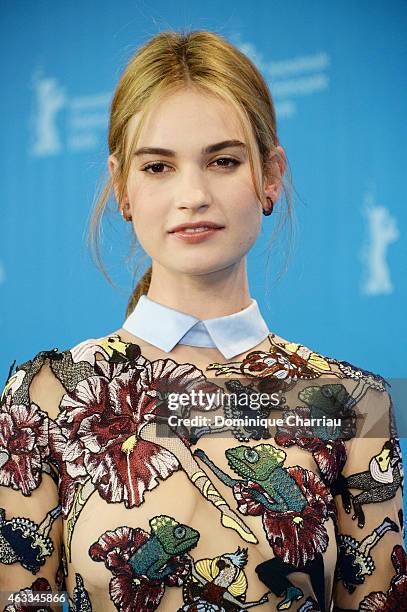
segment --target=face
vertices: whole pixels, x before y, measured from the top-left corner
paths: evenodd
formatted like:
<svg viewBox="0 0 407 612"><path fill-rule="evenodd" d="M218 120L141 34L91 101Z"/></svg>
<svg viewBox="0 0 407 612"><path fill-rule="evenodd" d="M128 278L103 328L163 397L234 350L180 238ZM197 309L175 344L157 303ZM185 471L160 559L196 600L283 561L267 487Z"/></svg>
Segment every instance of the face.
<svg viewBox="0 0 407 612"><path fill-rule="evenodd" d="M262 206L255 193L244 135L233 107L211 95L187 89L167 96L152 110L143 126L132 162L126 188L129 212L137 239L156 267L160 266L173 272L195 275L209 274L239 264L255 242L260 231L262 216ZM192 239L171 231L178 225L197 222L204 226L209 222L217 224L219 228L198 238L195 232ZM140 118L136 115L129 121L128 147ZM116 161L112 155L109 159L110 170L114 168Z"/></svg>

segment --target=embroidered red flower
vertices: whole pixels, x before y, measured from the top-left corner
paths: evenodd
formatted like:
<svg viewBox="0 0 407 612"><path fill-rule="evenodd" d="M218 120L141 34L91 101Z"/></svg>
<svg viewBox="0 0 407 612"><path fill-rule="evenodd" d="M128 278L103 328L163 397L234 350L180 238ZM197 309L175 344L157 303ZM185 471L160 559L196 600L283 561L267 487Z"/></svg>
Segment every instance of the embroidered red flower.
<svg viewBox="0 0 407 612"><path fill-rule="evenodd" d="M49 456L48 436L49 420L47 414L40 409L36 404L30 402L29 406L12 404L12 394L7 394L0 408L0 485L7 486L20 491L26 496L30 495L33 490L37 488L41 480L42 462Z"/></svg>
<svg viewBox="0 0 407 612"><path fill-rule="evenodd" d="M157 443L144 440L138 435L147 422L155 421L165 405L165 394L194 391L214 391L219 389L216 385L209 383L200 370L189 364L179 365L170 359L150 362L144 359L140 363L136 361L131 364L111 364L103 360L96 361L95 370L99 374L81 381L74 391L62 397L60 414L57 421L67 442L62 450L62 460L65 464L61 483L64 515L68 514L73 497L75 482L83 482L89 476L102 498L109 502L124 502L128 508L140 505L144 499L144 492L157 486L160 479L165 479L181 467L174 455Z"/></svg>
<svg viewBox="0 0 407 612"><path fill-rule="evenodd" d="M346 447L342 439L324 439L322 436L318 438L317 432L314 428L305 424L312 416L311 409L307 406L297 406L297 408L285 410L282 417L284 424L277 427L275 438L275 442L279 445L287 448L295 444L299 447L311 452L317 464L323 478L326 483L332 483L340 474L347 460L347 456ZM295 421L298 416L299 424L294 426L289 426L288 423Z"/></svg>
<svg viewBox="0 0 407 612"><path fill-rule="evenodd" d="M282 511L272 510L266 507L274 505L274 501L259 484L253 481L240 482L234 485L233 490L240 513L247 515L261 515L263 519L263 524L266 535L275 555L280 557L284 562L299 566L305 565L308 560L312 560L317 553L321 553L326 550L328 542L328 535L323 523L330 516L335 517L334 503L333 498L324 484L314 473L299 466L285 468L287 472L293 479L306 500L304 507L299 511L286 510Z"/></svg>
<svg viewBox="0 0 407 612"><path fill-rule="evenodd" d="M407 595L407 552L399 545L395 545L391 555L392 562L395 570L395 574L391 580L390 587L386 593L380 591L371 593L364 598L360 605L360 610L364 612L392 612L396 610L401 611L406 609Z"/></svg>

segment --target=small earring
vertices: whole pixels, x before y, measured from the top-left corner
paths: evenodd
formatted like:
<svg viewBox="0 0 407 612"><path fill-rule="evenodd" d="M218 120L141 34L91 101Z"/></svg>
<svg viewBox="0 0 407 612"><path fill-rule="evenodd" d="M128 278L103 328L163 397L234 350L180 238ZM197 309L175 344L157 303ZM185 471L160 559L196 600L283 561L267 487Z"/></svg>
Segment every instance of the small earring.
<svg viewBox="0 0 407 612"><path fill-rule="evenodd" d="M121 209L120 211L122 216L125 221L131 221L132 219L132 217L130 216L127 218L125 215L124 209Z"/></svg>
<svg viewBox="0 0 407 612"><path fill-rule="evenodd" d="M270 206L270 209L263 209L263 215L267 216L271 215L273 211L274 203L270 197L267 197L266 199Z"/></svg>

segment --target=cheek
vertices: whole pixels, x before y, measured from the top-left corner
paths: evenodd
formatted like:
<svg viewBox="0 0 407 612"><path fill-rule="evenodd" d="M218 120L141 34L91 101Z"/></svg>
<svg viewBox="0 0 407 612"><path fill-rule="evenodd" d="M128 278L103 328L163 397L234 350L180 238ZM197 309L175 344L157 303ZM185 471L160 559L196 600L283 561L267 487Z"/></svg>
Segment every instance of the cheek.
<svg viewBox="0 0 407 612"><path fill-rule="evenodd" d="M153 195L152 191L141 184L136 185L134 180L129 180L127 189L131 210L133 221L133 227L137 238L141 244L150 242L155 234L159 231L160 223L162 216L160 209L160 199Z"/></svg>
<svg viewBox="0 0 407 612"><path fill-rule="evenodd" d="M150 210L143 210L137 207L134 209L133 220L133 229L135 233L137 241L138 241L143 249L152 257L159 248L160 240L158 233L160 230L159 220L154 212Z"/></svg>
<svg viewBox="0 0 407 612"><path fill-rule="evenodd" d="M232 208L231 217L231 222L240 236L240 240L242 244L252 244L256 241L261 229L262 217L260 204L252 190L247 190L246 194L242 193L239 199Z"/></svg>
<svg viewBox="0 0 407 612"><path fill-rule="evenodd" d="M229 230L225 236L225 240L221 247L227 257L231 257L235 261L249 252L255 243L260 232L261 222L258 218L258 214L255 210L247 211L241 214L237 210L233 219L229 217Z"/></svg>
<svg viewBox="0 0 407 612"><path fill-rule="evenodd" d="M257 222L254 214L250 222L246 222L242 227L241 233L238 239L239 250L242 250L246 252L249 251L256 241L258 237L260 232L261 224Z"/></svg>

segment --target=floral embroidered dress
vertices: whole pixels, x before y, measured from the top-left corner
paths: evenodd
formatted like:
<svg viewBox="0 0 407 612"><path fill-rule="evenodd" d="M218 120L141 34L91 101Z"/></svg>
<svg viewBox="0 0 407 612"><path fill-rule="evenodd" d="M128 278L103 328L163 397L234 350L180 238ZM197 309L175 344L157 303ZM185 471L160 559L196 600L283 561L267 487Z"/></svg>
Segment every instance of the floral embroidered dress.
<svg viewBox="0 0 407 612"><path fill-rule="evenodd" d="M146 612L156 610L229 612L248 609L305 611L358 610L377 612L407 610L407 558L404 542L402 502L403 468L387 382L381 377L269 333L251 349L227 360L217 347L177 344L167 352L122 328L102 338L85 340L69 350L43 350L10 373L1 397L0 424L0 591L19 593L21 599L2 601L4 611L55 610ZM35 594L57 593L67 591L67 603L35 598Z"/></svg>

